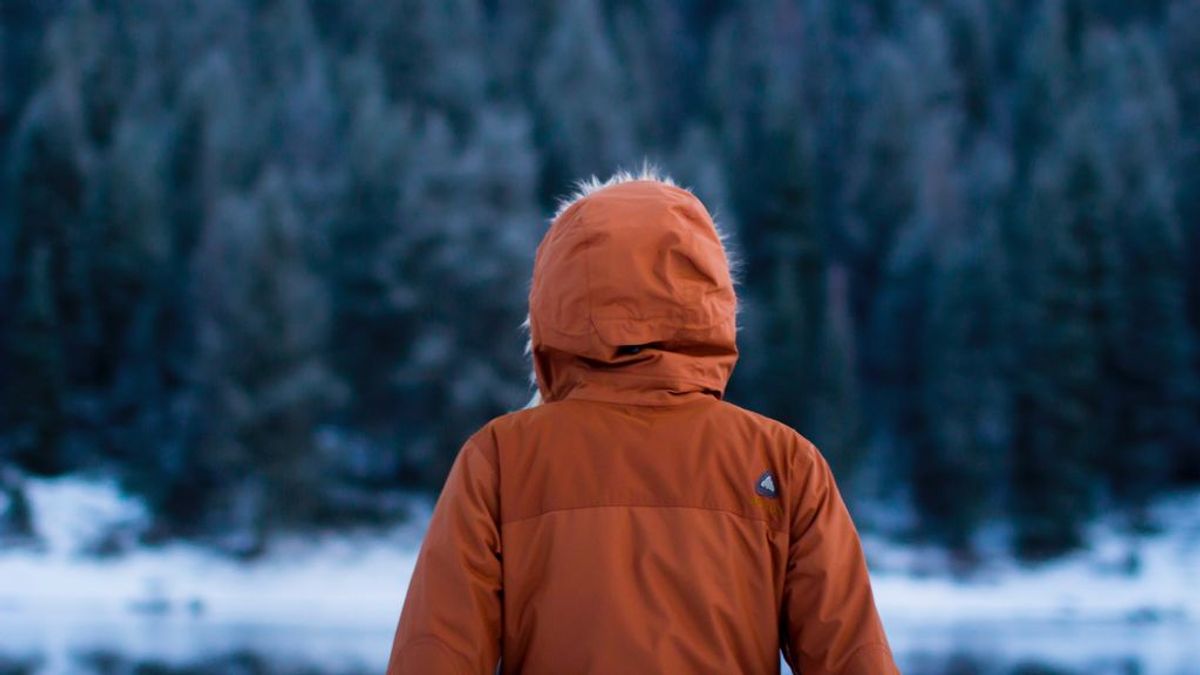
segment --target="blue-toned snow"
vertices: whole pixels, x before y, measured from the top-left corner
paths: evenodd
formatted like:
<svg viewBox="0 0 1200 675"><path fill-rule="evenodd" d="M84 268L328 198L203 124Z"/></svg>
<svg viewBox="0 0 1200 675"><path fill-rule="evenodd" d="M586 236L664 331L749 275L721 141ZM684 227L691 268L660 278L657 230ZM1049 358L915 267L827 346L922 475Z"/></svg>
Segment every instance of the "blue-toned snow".
<svg viewBox="0 0 1200 675"><path fill-rule="evenodd" d="M136 531L146 518L140 503L121 494L110 481L73 479L30 481L27 487L40 544L0 548L0 671L37 674L125 672L146 664L205 672L381 672L430 506L417 502L415 522L384 535L363 533L282 541L264 561L242 565L194 545L176 544L99 560L80 551L112 530ZM947 574L938 553L865 537L877 601L904 672L910 675L962 673L1136 673L1140 675L1200 675L1200 497L1199 493L1164 497L1156 503L1151 517L1162 526L1159 534L1131 537L1102 522L1091 530L1089 550L1032 569L1000 556L964 581Z"/></svg>

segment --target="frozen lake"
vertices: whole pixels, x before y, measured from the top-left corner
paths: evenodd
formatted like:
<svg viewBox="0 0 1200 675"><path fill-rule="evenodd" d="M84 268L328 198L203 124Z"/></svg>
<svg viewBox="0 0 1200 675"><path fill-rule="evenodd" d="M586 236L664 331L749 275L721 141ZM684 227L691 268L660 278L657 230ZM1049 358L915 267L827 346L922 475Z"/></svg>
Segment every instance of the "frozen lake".
<svg viewBox="0 0 1200 675"><path fill-rule="evenodd" d="M5 675L114 674L295 673L318 674L383 673L391 637L391 626L352 622L344 627L321 626L310 617L298 617L294 623L231 622L200 617L104 616L53 615L33 617L11 610L0 609L0 673ZM1141 623L1003 622L933 626L893 625L888 627L903 673L911 675L1200 675L1200 625L1183 622Z"/></svg>

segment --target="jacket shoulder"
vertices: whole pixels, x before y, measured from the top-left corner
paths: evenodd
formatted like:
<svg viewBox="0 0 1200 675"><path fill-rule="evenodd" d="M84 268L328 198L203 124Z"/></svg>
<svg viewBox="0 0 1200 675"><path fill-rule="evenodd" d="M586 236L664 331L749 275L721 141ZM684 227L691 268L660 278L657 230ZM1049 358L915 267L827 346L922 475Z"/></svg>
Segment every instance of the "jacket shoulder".
<svg viewBox="0 0 1200 675"><path fill-rule="evenodd" d="M559 405L558 403L550 403L519 409L504 413L494 417L481 428L479 433L488 431L501 433L535 424L551 410Z"/></svg>
<svg viewBox="0 0 1200 675"><path fill-rule="evenodd" d="M753 444L771 448L790 461L806 464L821 456L817 447L803 434L784 422L724 400L719 400L712 407L712 414L720 418L719 426L727 432L735 434ZM546 403L538 406L516 410L496 416L483 425L471 438L471 442L478 446L492 460L496 459L501 438L527 437L541 428L552 425L559 416L559 408L569 406L570 401Z"/></svg>
<svg viewBox="0 0 1200 675"><path fill-rule="evenodd" d="M494 458L498 437L521 431L537 424L557 403L551 403L528 408L524 408L501 414L489 420L473 434L468 442L476 445L487 454Z"/></svg>
<svg viewBox="0 0 1200 675"><path fill-rule="evenodd" d="M718 403L721 414L728 416L731 422L753 434L766 443L781 450L793 459L810 460L821 454L812 441L793 427L784 422L724 400Z"/></svg>

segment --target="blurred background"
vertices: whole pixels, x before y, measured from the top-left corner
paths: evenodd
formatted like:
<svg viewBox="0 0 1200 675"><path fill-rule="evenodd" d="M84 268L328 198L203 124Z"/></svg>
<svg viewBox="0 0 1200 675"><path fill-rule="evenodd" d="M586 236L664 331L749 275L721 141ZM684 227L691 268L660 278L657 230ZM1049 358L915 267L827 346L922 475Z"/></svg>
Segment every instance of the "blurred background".
<svg viewBox="0 0 1200 675"><path fill-rule="evenodd" d="M557 201L577 179L652 162L695 191L733 235L742 304L741 358L727 398L795 426L828 455L868 548L881 610L906 674L1199 674L1200 662L1200 0L762 0L0 0L0 673L380 673L431 504L464 438L494 416L522 407L531 394L522 329L534 250Z"/></svg>

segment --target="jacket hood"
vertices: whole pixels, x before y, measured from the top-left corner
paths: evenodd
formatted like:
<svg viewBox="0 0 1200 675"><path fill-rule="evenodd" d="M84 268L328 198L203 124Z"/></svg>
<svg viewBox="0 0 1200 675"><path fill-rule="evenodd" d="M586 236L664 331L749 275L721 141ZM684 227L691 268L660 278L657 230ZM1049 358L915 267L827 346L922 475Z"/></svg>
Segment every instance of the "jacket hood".
<svg viewBox="0 0 1200 675"><path fill-rule="evenodd" d="M592 181L581 185L577 194L562 204L537 250L529 298L529 347L538 391L530 405L572 398L659 405L675 403L706 395L722 399L738 357L736 342L738 304L724 239L704 205L692 193L650 173L637 176L622 173L605 182Z"/></svg>

